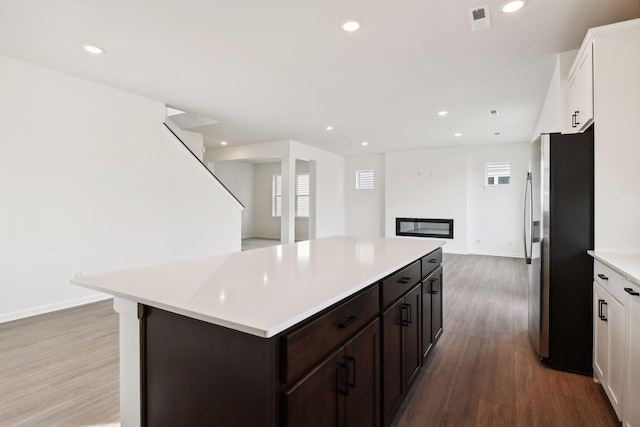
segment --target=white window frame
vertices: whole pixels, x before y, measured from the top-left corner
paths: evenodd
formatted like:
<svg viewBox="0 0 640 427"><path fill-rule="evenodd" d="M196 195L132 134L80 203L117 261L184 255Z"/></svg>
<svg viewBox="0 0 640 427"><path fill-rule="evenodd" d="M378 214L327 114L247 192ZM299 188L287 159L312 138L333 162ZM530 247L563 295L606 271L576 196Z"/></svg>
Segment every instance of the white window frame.
<svg viewBox="0 0 640 427"><path fill-rule="evenodd" d="M512 183L512 179L511 162L485 162L484 186L487 188L501 188L510 187ZM508 175L496 173L491 173L490 169L495 169L497 168L508 169ZM510 182L506 183L499 183L499 178L503 177L508 176ZM494 178L492 183L490 183L490 178Z"/></svg>
<svg viewBox="0 0 640 427"><path fill-rule="evenodd" d="M272 217L277 218L281 218L282 198L282 178L280 174L273 174L272 177ZM278 212L278 201L280 202L279 205L280 209ZM278 193L278 185L280 190Z"/></svg>
<svg viewBox="0 0 640 427"><path fill-rule="evenodd" d="M295 190L296 208L296 218L309 218L310 202L310 179L308 173L300 173L296 175L296 186ZM306 215L300 215L300 207L299 200L305 197L307 198L307 211ZM300 185L299 185L301 177L306 177L307 183L306 194L303 194L300 190Z"/></svg>
<svg viewBox="0 0 640 427"><path fill-rule="evenodd" d="M306 197L308 201L308 207L310 203L310 188L309 173L300 173L296 175L295 196L296 218L308 218L310 214L304 215L299 215L299 200L304 197ZM272 217L276 218L280 218L282 214L281 210L282 208L282 178L280 174L274 174L272 177ZM306 194L301 194L299 182L301 176L306 176L308 181ZM280 211L278 211L278 200L279 202ZM280 192L278 192L278 187L279 185Z"/></svg>
<svg viewBox="0 0 640 427"><path fill-rule="evenodd" d="M358 190L375 190L375 169L363 169L361 170L356 170L356 177L355 188ZM368 174L371 177L367 177ZM370 181L370 185L368 184Z"/></svg>

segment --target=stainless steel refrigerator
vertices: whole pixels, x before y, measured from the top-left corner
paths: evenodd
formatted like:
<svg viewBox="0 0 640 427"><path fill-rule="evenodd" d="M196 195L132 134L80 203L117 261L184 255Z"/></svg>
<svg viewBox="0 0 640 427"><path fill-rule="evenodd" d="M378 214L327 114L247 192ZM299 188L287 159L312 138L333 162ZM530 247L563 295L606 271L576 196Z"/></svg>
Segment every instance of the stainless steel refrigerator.
<svg viewBox="0 0 640 427"><path fill-rule="evenodd" d="M566 135L556 134L542 134L532 145L531 155L525 190L524 205L524 247L529 279L529 308L528 327L531 344L543 362L554 368L592 375L592 282L593 261L586 251L593 248L593 125L583 133Z"/></svg>

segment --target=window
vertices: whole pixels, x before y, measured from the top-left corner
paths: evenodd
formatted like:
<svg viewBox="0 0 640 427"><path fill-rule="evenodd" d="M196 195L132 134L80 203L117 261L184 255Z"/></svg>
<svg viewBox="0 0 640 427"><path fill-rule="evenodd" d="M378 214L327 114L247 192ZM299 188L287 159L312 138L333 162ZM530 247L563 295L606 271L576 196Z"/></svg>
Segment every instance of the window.
<svg viewBox="0 0 640 427"><path fill-rule="evenodd" d="M281 217L282 197L282 182L281 175L272 175L272 217Z"/></svg>
<svg viewBox="0 0 640 427"><path fill-rule="evenodd" d="M295 195L296 207L296 217L309 217L310 189L309 174L296 174L296 181ZM282 179L281 175L272 175L272 192L273 196L272 201L272 217L281 217L282 201Z"/></svg>
<svg viewBox="0 0 640 427"><path fill-rule="evenodd" d="M492 163L486 163L486 174L485 185L490 187L503 186L507 186L511 184L510 180L511 176L511 164L508 162L496 162Z"/></svg>
<svg viewBox="0 0 640 427"><path fill-rule="evenodd" d="M356 189L374 189L374 170L356 170Z"/></svg>
<svg viewBox="0 0 640 427"><path fill-rule="evenodd" d="M309 174L296 174L296 217L309 217L309 201L310 195Z"/></svg>

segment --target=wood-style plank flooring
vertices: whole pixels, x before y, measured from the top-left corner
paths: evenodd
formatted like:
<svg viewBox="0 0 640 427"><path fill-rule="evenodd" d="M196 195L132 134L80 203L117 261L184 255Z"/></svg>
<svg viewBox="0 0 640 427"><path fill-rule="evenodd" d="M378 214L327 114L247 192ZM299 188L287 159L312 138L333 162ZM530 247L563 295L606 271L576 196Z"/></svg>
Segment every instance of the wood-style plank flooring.
<svg viewBox="0 0 640 427"><path fill-rule="evenodd" d="M619 425L600 387L588 377L547 369L539 363L530 347L527 336L527 308L526 269L523 261L518 259L445 254L444 323L445 331L394 423L398 426L612 426ZM110 301L98 303L0 325L0 426L86 426L119 425L118 331L117 318Z"/></svg>
<svg viewBox="0 0 640 427"><path fill-rule="evenodd" d="M395 421L396 426L594 426L620 426L601 388L590 377L548 369L540 363L529 343L527 332L527 270L523 260L517 259L468 255L468 256L444 254L444 332L433 353Z"/></svg>
<svg viewBox="0 0 640 427"><path fill-rule="evenodd" d="M27 426L31 427L119 425L119 371L118 316L113 310L111 300L16 321L0 324L0 426Z"/></svg>

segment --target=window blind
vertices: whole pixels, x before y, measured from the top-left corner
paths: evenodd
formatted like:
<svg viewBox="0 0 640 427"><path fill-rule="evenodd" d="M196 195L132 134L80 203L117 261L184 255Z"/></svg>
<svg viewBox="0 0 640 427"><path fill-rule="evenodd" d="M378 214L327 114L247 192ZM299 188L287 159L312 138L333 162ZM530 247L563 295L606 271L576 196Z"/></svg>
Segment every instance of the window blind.
<svg viewBox="0 0 640 427"><path fill-rule="evenodd" d="M494 163L487 163L486 170L486 185L506 185L510 184L511 168L511 164L507 162L496 162Z"/></svg>
<svg viewBox="0 0 640 427"><path fill-rule="evenodd" d="M356 170L356 189L374 189L375 183L374 170Z"/></svg>

